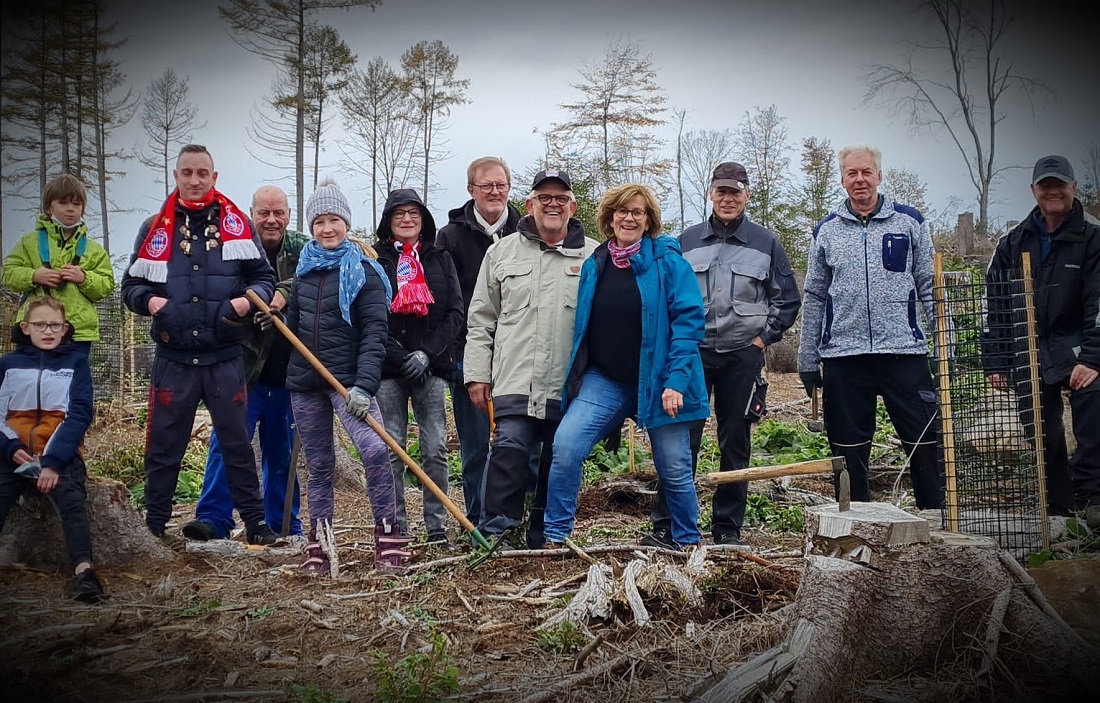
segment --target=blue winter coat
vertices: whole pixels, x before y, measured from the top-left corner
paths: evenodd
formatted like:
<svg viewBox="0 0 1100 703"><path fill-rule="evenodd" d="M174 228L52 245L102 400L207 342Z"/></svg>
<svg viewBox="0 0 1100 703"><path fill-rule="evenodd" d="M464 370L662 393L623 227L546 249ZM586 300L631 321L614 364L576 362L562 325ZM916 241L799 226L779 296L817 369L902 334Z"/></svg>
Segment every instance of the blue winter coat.
<svg viewBox="0 0 1100 703"><path fill-rule="evenodd" d="M679 243L670 236L645 237L641 248L630 260L640 293L642 314L640 364L636 421L641 428L708 418L710 412L699 349L705 334L705 310L693 270L680 253ZM583 263L579 288L572 352L561 404L564 412L570 399L579 393L583 376L588 367L586 338L597 281L610 259L606 241ZM661 396L665 387L683 393L683 406L675 419L664 412Z"/></svg>

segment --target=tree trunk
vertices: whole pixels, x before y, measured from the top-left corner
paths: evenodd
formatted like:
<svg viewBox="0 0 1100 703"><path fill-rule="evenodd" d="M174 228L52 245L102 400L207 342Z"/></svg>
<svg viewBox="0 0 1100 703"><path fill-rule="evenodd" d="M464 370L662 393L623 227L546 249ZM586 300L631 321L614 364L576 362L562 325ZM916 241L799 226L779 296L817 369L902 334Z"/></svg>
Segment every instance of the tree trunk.
<svg viewBox="0 0 1100 703"><path fill-rule="evenodd" d="M897 538L918 539L906 517L896 523L886 514L867 521L853 520L849 534L837 534L836 504L808 509L806 522L808 563L793 607L786 643L732 670L719 684L697 700L703 703L734 703L762 693L760 700L817 703L863 700L1084 700L1100 686L1100 652L1067 626L1050 607L1024 570L990 540L949 533L933 533L928 541L902 546ZM863 506L890 506L856 503L852 512Z"/></svg>
<svg viewBox="0 0 1100 703"><path fill-rule="evenodd" d="M92 536L95 565L120 566L139 559L170 560L174 554L150 533L141 515L131 506L129 493L121 482L89 475L87 482L87 498L86 505ZM68 570L68 556L58 516L51 503L34 490L25 494L33 511L18 505L10 512L0 539L0 564L22 564L34 568Z"/></svg>

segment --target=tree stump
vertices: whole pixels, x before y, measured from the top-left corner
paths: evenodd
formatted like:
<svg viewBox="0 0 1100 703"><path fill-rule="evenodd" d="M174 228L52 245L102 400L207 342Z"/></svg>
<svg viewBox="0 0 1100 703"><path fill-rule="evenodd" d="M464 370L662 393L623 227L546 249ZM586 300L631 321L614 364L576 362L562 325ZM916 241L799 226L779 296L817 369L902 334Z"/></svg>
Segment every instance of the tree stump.
<svg viewBox="0 0 1100 703"><path fill-rule="evenodd" d="M928 523L889 505L853 502L852 516L836 512L835 504L808 508L806 522L807 566L791 612L786 643L732 670L720 683L697 700L706 703L730 703L758 695L769 701L817 703L869 699L916 700L1066 700L1090 698L1100 685L1100 651L1087 643L1057 616L1019 564L987 538L929 531Z"/></svg>
<svg viewBox="0 0 1100 703"><path fill-rule="evenodd" d="M97 566L118 566L140 559L172 559L175 555L149 532L141 515L131 506L129 493L121 482L89 475L87 482L87 509L92 538L94 559ZM68 556L59 518L48 499L30 490L26 495L37 508L38 515L18 504L13 508L0 535L0 564L8 565L18 563L34 568L68 570Z"/></svg>

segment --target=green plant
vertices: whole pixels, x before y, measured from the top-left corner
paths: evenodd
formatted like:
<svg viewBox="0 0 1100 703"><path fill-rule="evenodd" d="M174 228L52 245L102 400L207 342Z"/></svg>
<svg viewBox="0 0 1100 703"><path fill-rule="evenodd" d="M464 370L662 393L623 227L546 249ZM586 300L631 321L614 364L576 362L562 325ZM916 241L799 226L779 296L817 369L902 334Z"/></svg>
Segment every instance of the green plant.
<svg viewBox="0 0 1100 703"><path fill-rule="evenodd" d="M338 698L332 694L322 689L315 682L309 682L305 684L291 684L291 690L293 697L293 703L349 703L348 699Z"/></svg>
<svg viewBox="0 0 1100 703"><path fill-rule="evenodd" d="M417 620L425 623L433 627L438 624L438 620L430 612L418 605L412 605L402 609L401 613L411 620Z"/></svg>
<svg viewBox="0 0 1100 703"><path fill-rule="evenodd" d="M719 446L716 440L708 434L704 433L701 440L697 463L697 473L703 474L718 471L720 470L720 464L721 454Z"/></svg>
<svg viewBox="0 0 1100 703"><path fill-rule="evenodd" d="M249 609L245 612L245 616L254 621L259 621L264 619L275 613L278 609L274 606L267 605Z"/></svg>
<svg viewBox="0 0 1100 703"><path fill-rule="evenodd" d="M581 649L585 644L585 637L583 633L572 621L565 620L555 627L537 631L536 638L536 644L540 649L559 654L567 654Z"/></svg>
<svg viewBox="0 0 1100 703"><path fill-rule="evenodd" d="M221 607L221 601L215 598L209 599L204 599L197 594L191 594L188 598L187 605L182 608L175 611L174 614L179 617L196 617L207 614L217 608Z"/></svg>
<svg viewBox="0 0 1100 703"><path fill-rule="evenodd" d="M583 483L587 485L594 483L604 477L625 474L631 471L629 448L625 441L613 452L607 450L603 443L597 444L590 456L583 462ZM648 459L648 452L636 446L635 450L634 461L635 467Z"/></svg>
<svg viewBox="0 0 1100 703"><path fill-rule="evenodd" d="M803 427L768 418L759 423L753 434L753 444L756 450L751 462L754 466L791 463L826 458L832 455L827 438L823 433L812 433Z"/></svg>
<svg viewBox="0 0 1100 703"><path fill-rule="evenodd" d="M173 504L191 504L197 502L201 494L203 482L203 474L188 470L181 470L178 477L176 487L173 496ZM136 509L144 509L145 501L145 484L143 480L142 482L129 487L131 505Z"/></svg>
<svg viewBox="0 0 1100 703"><path fill-rule="evenodd" d="M801 506L776 506L766 495L759 493L751 493L748 497L746 503L745 522L749 525L765 528L774 531L801 532L804 524L804 514Z"/></svg>
<svg viewBox="0 0 1100 703"><path fill-rule="evenodd" d="M445 636L437 632L432 634L430 652L413 652L391 664L387 654L377 650L372 653L375 660L374 672L378 688L376 694L381 703L432 703L445 700L448 695L459 692L458 674L460 669L449 661Z"/></svg>

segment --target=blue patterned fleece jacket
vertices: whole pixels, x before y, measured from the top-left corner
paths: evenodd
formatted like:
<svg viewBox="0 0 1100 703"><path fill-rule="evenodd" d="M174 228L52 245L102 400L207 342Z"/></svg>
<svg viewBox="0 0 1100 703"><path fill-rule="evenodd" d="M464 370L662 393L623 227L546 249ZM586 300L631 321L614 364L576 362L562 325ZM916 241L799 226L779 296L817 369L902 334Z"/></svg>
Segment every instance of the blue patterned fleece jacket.
<svg viewBox="0 0 1100 703"><path fill-rule="evenodd" d="M847 200L814 228L804 288L798 370L805 372L818 370L821 359L867 354L927 354L927 330L931 331L933 316L933 249L928 224L917 209L881 197L881 207L864 223L848 209ZM926 328L922 328L918 318L923 307Z"/></svg>

